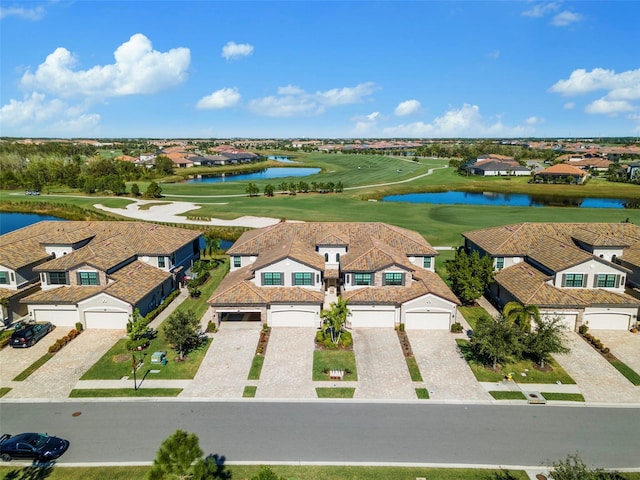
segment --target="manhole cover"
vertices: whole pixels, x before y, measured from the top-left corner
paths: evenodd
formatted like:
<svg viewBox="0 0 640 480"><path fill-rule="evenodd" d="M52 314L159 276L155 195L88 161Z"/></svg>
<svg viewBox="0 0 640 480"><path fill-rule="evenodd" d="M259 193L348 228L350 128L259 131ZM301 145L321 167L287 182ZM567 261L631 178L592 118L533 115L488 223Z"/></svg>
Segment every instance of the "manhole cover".
<svg viewBox="0 0 640 480"><path fill-rule="evenodd" d="M73 412L72 415L72 417L77 417L81 415L81 412Z"/></svg>

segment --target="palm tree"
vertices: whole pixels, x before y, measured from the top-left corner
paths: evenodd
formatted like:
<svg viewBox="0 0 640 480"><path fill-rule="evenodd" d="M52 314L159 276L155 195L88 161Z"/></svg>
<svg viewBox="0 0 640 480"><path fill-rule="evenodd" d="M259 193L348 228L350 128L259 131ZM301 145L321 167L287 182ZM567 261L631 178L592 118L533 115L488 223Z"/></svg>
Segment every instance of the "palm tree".
<svg viewBox="0 0 640 480"><path fill-rule="evenodd" d="M504 317L510 325L518 325L518 326L522 332L530 332L531 330L532 321L533 319L536 323L540 321L540 313L538 307L534 305L525 305L519 302L509 302L504 306L503 313Z"/></svg>
<svg viewBox="0 0 640 480"><path fill-rule="evenodd" d="M321 313L321 317L328 326L329 331L330 330L332 342L335 344L339 343L343 327L351 313L347 306L349 300L345 300L340 296L338 296L336 301L331 304L331 310L323 310Z"/></svg>

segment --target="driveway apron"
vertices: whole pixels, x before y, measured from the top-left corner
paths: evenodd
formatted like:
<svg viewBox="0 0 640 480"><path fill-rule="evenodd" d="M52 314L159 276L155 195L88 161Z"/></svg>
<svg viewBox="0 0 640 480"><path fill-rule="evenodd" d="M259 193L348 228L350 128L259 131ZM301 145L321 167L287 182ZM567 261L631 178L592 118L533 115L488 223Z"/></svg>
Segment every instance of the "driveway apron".
<svg viewBox="0 0 640 480"><path fill-rule="evenodd" d="M31 347L27 348L13 348L8 345L0 351L0 386L9 386L9 383L19 374L41 357L48 352L48 348L58 339L66 335L71 329L71 327L58 327L44 337L37 343Z"/></svg>
<svg viewBox="0 0 640 480"><path fill-rule="evenodd" d="M417 399L416 394L396 331L392 329L382 328L361 328L352 330L358 378L357 387L353 398L368 399Z"/></svg>
<svg viewBox="0 0 640 480"><path fill-rule="evenodd" d="M483 401L487 401L492 399L483 386L477 381L470 368L459 352L456 343L456 338L465 338L461 335L456 335L447 331L425 330L411 330L407 332L412 348L426 387L429 391L430 398L436 400Z"/></svg>
<svg viewBox="0 0 640 480"><path fill-rule="evenodd" d="M213 335L213 341L192 382L181 392L180 397L242 398L244 386L250 383L247 379L260 335L261 326L260 322L222 322L219 331Z"/></svg>
<svg viewBox="0 0 640 480"><path fill-rule="evenodd" d="M571 331L568 336L568 345L572 352L566 354L553 356L578 385L584 397L586 402L607 403L640 403L640 387L636 387L621 374L603 357L576 333Z"/></svg>
<svg viewBox="0 0 640 480"><path fill-rule="evenodd" d="M271 331L261 374L256 393L256 398L296 398L300 399L317 398L312 379L313 358L315 334L317 329L313 327L300 327L296 328L282 327L273 327Z"/></svg>
<svg viewBox="0 0 640 480"><path fill-rule="evenodd" d="M123 330L86 330L59 351L47 362L25 380L21 382L11 382L12 390L6 394L4 398L67 398L69 394L81 376L111 348L117 340L125 335Z"/></svg>

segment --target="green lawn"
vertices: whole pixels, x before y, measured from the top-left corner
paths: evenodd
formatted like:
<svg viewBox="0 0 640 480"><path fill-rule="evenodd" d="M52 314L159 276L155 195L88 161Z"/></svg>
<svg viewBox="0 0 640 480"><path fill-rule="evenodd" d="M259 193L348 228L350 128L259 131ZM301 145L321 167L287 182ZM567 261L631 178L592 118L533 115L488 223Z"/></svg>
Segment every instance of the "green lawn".
<svg viewBox="0 0 640 480"><path fill-rule="evenodd" d="M113 397L176 397L182 392L182 388L139 388L134 391L132 379L132 384L130 389L123 388L113 389L74 389L70 392L69 397L74 398Z"/></svg>
<svg viewBox="0 0 640 480"><path fill-rule="evenodd" d="M0 387L0 398L4 396L10 391L13 389L10 387Z"/></svg>
<svg viewBox="0 0 640 480"><path fill-rule="evenodd" d="M245 386L244 388L242 397L245 398L254 398L256 394L257 388L257 386Z"/></svg>
<svg viewBox="0 0 640 480"><path fill-rule="evenodd" d="M329 370L341 369L345 371L344 381L357 381L357 372L354 352L350 350L315 350L313 358L313 370L312 381L319 381L330 380L328 374Z"/></svg>
<svg viewBox="0 0 640 480"><path fill-rule="evenodd" d="M405 357L405 358L409 371L412 381L417 382L422 382L423 380L420 370L415 357Z"/></svg>
<svg viewBox="0 0 640 480"><path fill-rule="evenodd" d="M565 401L582 402L586 402L582 394L572 393L545 392L541 392L542 396L547 400L552 401Z"/></svg>
<svg viewBox="0 0 640 480"><path fill-rule="evenodd" d="M264 355L255 355L252 361L252 364L248 376L248 380L259 380L262 368L264 361Z"/></svg>
<svg viewBox="0 0 640 480"><path fill-rule="evenodd" d="M334 388L324 387L316 387L316 393L318 398L353 398L355 392L355 388L349 387L338 387Z"/></svg>
<svg viewBox="0 0 640 480"><path fill-rule="evenodd" d="M197 318L202 318L208 309L207 301L229 270L229 256L215 256L211 261L217 264L217 267L209 271L210 277L200 288L201 294L198 298L187 297L176 309L176 311L182 311L193 310Z"/></svg>
<svg viewBox="0 0 640 480"><path fill-rule="evenodd" d="M522 392L518 391L489 391L489 393L494 399L499 400L526 400L525 396Z"/></svg>
<svg viewBox="0 0 640 480"><path fill-rule="evenodd" d="M12 381L23 381L27 378L39 368L52 358L54 354L50 353L46 353L15 377Z"/></svg>
<svg viewBox="0 0 640 480"><path fill-rule="evenodd" d="M416 388L415 391L416 391L416 395L418 399L428 399L430 398L429 393L427 388Z"/></svg>
<svg viewBox="0 0 640 480"><path fill-rule="evenodd" d="M504 364L498 373L478 363L471 358L469 347L469 340L457 339L456 341L462 353L478 381L483 382L497 382L503 380L505 375L509 373L513 373L513 379L519 383L538 383L555 384L558 380L563 384L575 384L575 382L561 366L552 360L546 364L553 369L550 371L541 371L534 369L532 360L522 360L510 363ZM526 373L526 376L522 376L521 373Z"/></svg>
<svg viewBox="0 0 640 480"><path fill-rule="evenodd" d="M459 306L458 310L469 324L473 331L476 327L478 319L484 316L490 316L487 311L483 308L478 306Z"/></svg>
<svg viewBox="0 0 640 480"><path fill-rule="evenodd" d="M610 361L611 365L613 366L635 386L640 386L640 374L639 374L626 364L618 359Z"/></svg>

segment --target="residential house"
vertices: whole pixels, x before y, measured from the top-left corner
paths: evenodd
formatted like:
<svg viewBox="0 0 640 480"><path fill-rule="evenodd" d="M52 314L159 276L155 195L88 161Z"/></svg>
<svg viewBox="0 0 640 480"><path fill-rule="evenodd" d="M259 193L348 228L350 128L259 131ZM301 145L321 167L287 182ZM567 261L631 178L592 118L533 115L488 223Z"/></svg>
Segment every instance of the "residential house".
<svg viewBox="0 0 640 480"><path fill-rule="evenodd" d="M46 221L0 236L0 278L7 278L8 282L0 294L5 297L5 290L13 291L9 296L11 303L13 319L26 314L34 321L48 321L60 326L72 326L79 322L86 328L105 328L124 329L131 314L137 308L143 316L156 308L169 293L174 290L199 253L200 232L140 222L128 222ZM25 295L21 292L30 286L37 287L28 289Z"/></svg>
<svg viewBox="0 0 640 480"><path fill-rule="evenodd" d="M526 176L531 175L531 170L528 168L519 164L514 158L505 156L493 154L489 154L480 156L472 160L461 167L462 169L467 171L467 174L485 176Z"/></svg>
<svg viewBox="0 0 640 480"><path fill-rule="evenodd" d="M382 223L281 223L272 226L245 232L227 252L231 257L231 270L210 298L210 319L216 322L239 320L255 321L274 326L321 326L320 314L340 295L347 301L351 315L348 320L348 326L393 328L402 323L408 329L447 329L455 322L459 301L434 270L437 252L416 232Z"/></svg>
<svg viewBox="0 0 640 480"><path fill-rule="evenodd" d="M536 305L544 315L560 318L571 331L586 323L590 329L607 329L626 330L637 323L640 301L627 293L626 287L637 285L640 280L640 227L627 223L599 223L593 224L575 223L523 223L479 230L463 233L466 252L478 251L482 255L491 255L496 270L495 281L489 288L489 294L500 307L511 301L516 301L526 305Z"/></svg>
<svg viewBox="0 0 640 480"><path fill-rule="evenodd" d="M566 183L583 184L588 177L588 173L581 169L575 166L562 163L558 163L550 167L535 173L534 178L534 183Z"/></svg>

